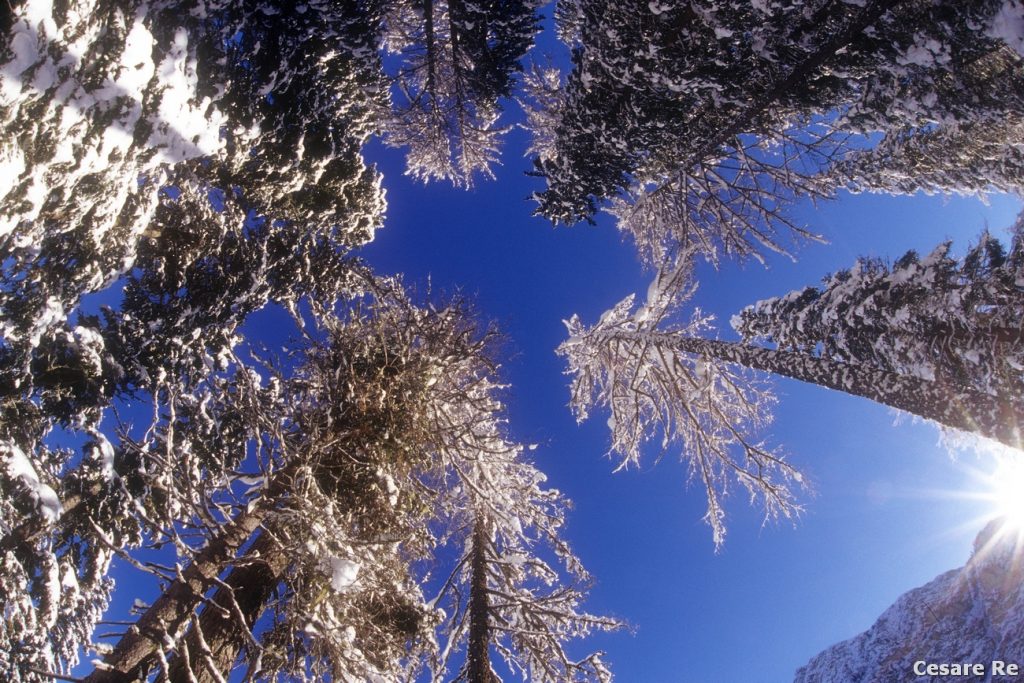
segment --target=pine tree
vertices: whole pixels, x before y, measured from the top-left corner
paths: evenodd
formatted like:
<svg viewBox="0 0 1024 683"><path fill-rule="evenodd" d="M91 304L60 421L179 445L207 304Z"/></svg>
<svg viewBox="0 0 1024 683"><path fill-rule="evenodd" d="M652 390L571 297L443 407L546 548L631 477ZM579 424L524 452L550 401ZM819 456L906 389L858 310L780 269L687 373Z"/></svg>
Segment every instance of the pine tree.
<svg viewBox="0 0 1024 683"><path fill-rule="evenodd" d="M888 135L871 149L851 152L829 172L836 184L857 192L885 192L911 195L920 191L928 193L953 193L983 195L994 191L1024 194L1024 155L1021 151L1021 144L1024 139L1024 116L1010 114L999 120L936 127L928 130Z"/></svg>
<svg viewBox="0 0 1024 683"><path fill-rule="evenodd" d="M385 126L388 145L407 148L407 173L422 181L441 179L462 186L471 186L477 174L493 178L493 166L498 162L500 141L507 129L497 124L501 111L500 99L511 97L514 73L522 68L518 62L532 45L539 21L536 0L485 0L477 3L460 0L421 0L391 3L385 20L387 48L402 58L395 77L397 93L394 112Z"/></svg>
<svg viewBox="0 0 1024 683"><path fill-rule="evenodd" d="M781 350L884 370L953 387L961 387L1011 403L1019 403L1024 391L1024 337L1019 322L1024 312L1024 295L1020 292L1024 277L1024 220L1018 219L1009 251L986 231L961 259L951 257L951 242L944 242L923 259L912 250L889 266L877 260L861 259L854 268L827 277L822 288L807 288L745 308L732 322L747 342L761 339L774 344Z"/></svg>
<svg viewBox="0 0 1024 683"><path fill-rule="evenodd" d="M743 369L787 377L869 399L953 429L984 436L1015 448L1024 446L1024 406L1019 393L1005 390L1021 380L1014 350L1008 354L1003 376L988 372L980 354L975 384L942 375L946 368L930 373L926 361L933 339L920 338L920 360L901 357L902 348L885 346L893 336L909 336L896 331L907 319L927 322L931 311L922 306L912 315L913 301L894 301L894 306L908 305L903 314L872 309L847 278L837 277L834 299L822 303L820 319L811 314L816 293L787 297L755 307L739 326L750 335L780 320L785 323L771 328L783 350L709 338L702 332L711 322L697 310L687 324L672 322L695 289L691 281L691 255L684 255L676 268L660 272L642 306L636 308L632 295L604 314L598 323L588 328L575 316L567 322L570 337L559 349L574 376L571 405L581 421L597 406L610 410L611 451L622 456L621 468L639 462L643 445L659 433L663 450L677 443L689 463L691 476L700 478L709 502L705 519L711 526L717 546L725 534L723 499L733 479L764 502L767 517L787 517L800 510L792 499L792 485L802 481L800 474L758 440L758 434L770 421L771 394ZM975 294L1011 295L1005 312L1015 309L1019 286L1008 279L1019 278L1019 254L1005 261L990 240L984 240L967 260L966 269L992 273L992 281L979 282ZM950 342L954 357L961 343L960 367L971 362L970 344L997 344L986 355L998 366L1004 361L999 344L1020 345L1019 333L1005 340L997 312L991 328L969 328L966 336ZM964 298L963 311L974 312L978 326L993 310L965 292L951 291L943 302L941 286L936 307ZM847 318L847 306L885 324L892 334L880 338ZM903 271L894 270L892 281L906 280L911 262ZM941 318L941 323L960 328L960 319ZM919 268L930 283L937 269ZM908 282L908 293L921 283Z"/></svg>
<svg viewBox="0 0 1024 683"><path fill-rule="evenodd" d="M875 0L859 3L819 1L738 3L618 3L582 0L560 7L561 34L574 45L573 65L554 116L543 120L544 154L536 159L536 173L546 179L548 187L537 195L540 214L566 224L589 218L608 200L621 228L634 237L645 260L657 265L668 261L676 250L695 245L712 257L721 252L755 256L760 249L784 250L781 232L802 232L786 217L785 206L798 197L828 197L841 182L824 173L851 148L849 136L879 133L894 137L925 133L937 125L969 134L971 125L995 122L1024 110L1022 61L995 33L975 30L990 23L1003 6L1000 0L972 3ZM962 156L947 160L947 169L973 159Z"/></svg>
<svg viewBox="0 0 1024 683"><path fill-rule="evenodd" d="M568 504L560 493L543 487L544 475L522 458L522 448L503 439L493 423L481 423L477 452L466 452L456 469L459 485L450 488L458 493L449 504L454 540L461 548L461 558L432 602L450 605L448 621L443 624L442 666L435 670L434 681L441 681L452 654L464 646L466 659L455 680L470 683L491 683L500 679L492 667L492 653L496 653L511 671L531 681L611 681L611 674L600 653L591 653L578 660L566 651L566 643L599 630L612 630L622 627L619 621L579 611L591 579L560 534Z"/></svg>
<svg viewBox="0 0 1024 683"><path fill-rule="evenodd" d="M407 666L417 667L431 618L409 573L409 564L430 548L425 516L432 510L416 481L438 467L438 441L452 436L438 433L432 412L477 371L482 344L455 311L424 313L393 297L364 312L355 311L345 320L320 319L328 334L326 342L310 344L297 371L273 384L283 411L259 421L257 461L241 465L263 481L230 506L239 511L227 525L209 525L200 536L210 539L193 555L181 578L174 578L136 624L140 632L124 635L107 658L108 667L97 669L87 681L132 680L139 673L162 667L177 681L189 671L207 681L228 673L244 644L247 653L243 661L253 671L299 676L305 671L335 679L395 676ZM192 616L205 592L217 589L216 575L236 565L243 573L261 565L263 584L245 585L244 602L263 595L267 600L236 611L248 617L243 623L216 621L218 611L235 603L235 593L222 589L239 579L230 575L219 591L222 602L208 605L200 616ZM268 606L274 608L272 624L253 634L248 633ZM274 593L285 593L288 599L275 606L267 604ZM175 644L191 622L186 649ZM218 653L217 660L203 658L206 649ZM250 540L254 545L236 558Z"/></svg>
<svg viewBox="0 0 1024 683"><path fill-rule="evenodd" d="M221 486L239 462L254 426L237 407L254 395L240 328L249 315L272 302L294 310L303 297L330 299L364 286L348 251L371 238L385 208L379 178L361 159L360 148L381 95L378 59L335 47L374 44L375 22L350 8L318 6L303 15L279 15L276 25L258 8L232 15L233 4L198 4L188 13L179 5L118 6L82 4L52 14L40 3L24 3L15 16L3 73L4 157L18 181L4 200L3 344L0 353L2 532L4 607L10 617L0 629L0 670L13 681L73 665L106 606L112 587L108 570L113 556L135 546L173 543L175 524ZM82 294L102 289L125 272L122 306L98 311L80 307ZM122 431L110 425L126 402L152 402L152 424ZM228 39L235 35L260 36L282 42L281 51L257 64L258 43ZM56 446L48 436L59 427L79 443ZM311 100L315 81L344 95ZM311 56L320 49L330 61L329 77L321 74ZM335 41L302 42L332 29ZM182 125L198 137L181 138Z"/></svg>
<svg viewBox="0 0 1024 683"><path fill-rule="evenodd" d="M129 681L154 670L164 670L170 680L220 680L237 662L252 674L322 680L412 677L428 660L438 615L422 596L412 567L439 547L432 528L452 529L464 513L467 494L492 514L501 513L513 536L533 527L547 543L561 519L563 504L558 495L538 488L542 476L520 458L521 448L501 440L501 405L494 393L501 387L490 382L489 335L476 332L458 305L439 310L414 308L397 289L389 289L370 306L341 319L323 318L328 340L311 343L296 373L271 384L277 403L261 396L260 409L274 413L285 402L284 413L262 418L256 462L262 483L217 507L239 511L228 523L212 524L213 508L199 537L207 540L191 554L191 564L168 580L167 587L86 681ZM566 588L539 595L532 586L506 598L512 605L494 605L495 614L535 614L525 633L546 634L531 647L559 655L562 641L615 622L575 613L582 592ZM598 657L574 664L562 654L562 662L544 663L545 670L591 670ZM519 643L514 637L506 652L522 651L530 667L538 666L529 642ZM557 574L538 559L530 561L531 577L544 568L543 581L555 582ZM579 568L571 553L562 556L575 572ZM447 662L442 660L435 676L443 676ZM216 581L225 568L231 569L224 581ZM575 680L594 680L583 672ZM212 593L204 607L203 593Z"/></svg>
<svg viewBox="0 0 1024 683"><path fill-rule="evenodd" d="M19 6L6 45L0 108L5 133L2 143L3 175L16 179L0 199L0 245L6 256L0 303L6 314L0 329L8 342L36 347L47 328L64 320L84 294L101 290L132 269L142 242L162 240L157 212L168 191L195 199L189 209L214 219L224 203L235 199L262 216L295 222L356 245L370 239L383 202L358 221L351 209L378 192L375 174L365 168L358 152L386 98L376 51L380 20L357 4L332 6L315 2L304 12L262 12L258 6L199 2L184 8L178 3L76 3L65 12L30 1Z"/></svg>
<svg viewBox="0 0 1024 683"><path fill-rule="evenodd" d="M221 680L237 665L261 676L324 680L396 679L430 667L440 680L450 664L436 649L434 630L454 631L422 594L421 564L459 531L472 485L475 509L485 510L503 551L541 538L566 564L569 586L541 559L510 580L537 636L491 639L509 661L606 681L607 671L596 654L577 663L564 655L563 642L614 622L579 614L582 568L556 535L566 504L506 440L487 341L459 306L423 309L413 306L398 285L376 278L349 255L371 238L385 211L379 175L362 161L360 148L389 105L379 54L384 7L374 3L314 3L278 8L227 2L123 4L81 3L54 9L32 2L17 7L5 52L0 111L6 123L2 158L18 183L0 199L4 262L0 359L0 578L6 619L0 626L0 673L12 681L35 683L70 671L84 647L104 655L89 681L131 680L155 674L174 681ZM491 112L510 90L512 73L534 30L534 7L514 4L438 8L457 67L461 103ZM111 649L93 641L112 593L111 562L115 556L155 576L164 590ZM248 338L245 323L271 303L288 311L305 343L276 359ZM84 295L124 285L119 305L96 308ZM483 453L493 458L491 486L469 480ZM179 569L138 559L163 548ZM53 439L54 429L70 435L70 446ZM345 302L347 317L336 319L335 302ZM493 604L494 620L514 608ZM150 418L134 415L148 403Z"/></svg>

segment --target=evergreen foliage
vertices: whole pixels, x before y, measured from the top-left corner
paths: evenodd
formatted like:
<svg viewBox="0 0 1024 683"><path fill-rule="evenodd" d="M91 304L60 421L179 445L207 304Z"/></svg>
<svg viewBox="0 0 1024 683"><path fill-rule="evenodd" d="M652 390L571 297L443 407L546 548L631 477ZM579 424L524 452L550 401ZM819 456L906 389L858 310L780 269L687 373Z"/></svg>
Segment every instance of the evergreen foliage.
<svg viewBox="0 0 1024 683"><path fill-rule="evenodd" d="M743 343L708 338L712 319L698 310L684 323L677 316L694 291L692 259L785 250L784 233L813 237L788 217L790 202L852 191L1020 191L1024 78L1021 39L1001 28L1020 0L754 0L743 3L570 0L557 5L557 31L573 51L571 74L533 65L514 86L539 24L538 0L87 1L13 3L0 46L0 201L0 677L15 683L40 683L71 674L84 654L96 660L86 683L221 683L226 680L495 682L502 667L537 683L611 681L601 653L575 655L569 642L621 624L583 610L590 577L562 536L568 504L508 434L494 335L462 301L418 305L397 279L374 275L354 254L383 224L386 205L381 175L362 156L370 135L406 150L407 174L468 187L498 164L504 103L517 98L534 133L535 172L547 181L538 212L557 222L584 221L606 207L659 272L642 306L627 297L589 328L574 315L562 353L573 375L572 406L580 420L604 406L620 467L636 465L651 438L679 451L707 493L707 518L717 547L725 537L724 497L738 484L772 517L792 517L800 474L758 436L771 421L774 398L754 370L800 379L877 401L951 427L1021 447L1023 218L1008 251L987 234L958 262L945 243L924 259L910 253L891 267L867 260L813 288L749 308L736 319ZM115 563L147 575L161 590L121 633L101 633L114 588ZM262 318L293 336L277 350L263 348L256 326Z"/></svg>
<svg viewBox="0 0 1024 683"><path fill-rule="evenodd" d="M690 3L578 0L559 4L560 34L573 48L573 68L551 115L534 119L535 135L545 141L535 169L548 185L537 197L539 214L566 224L589 218L608 201L621 229L633 237L645 261L658 266L667 262L675 251L695 245L713 259L720 253L750 256L762 249L784 250L783 232L806 236L786 215L785 206L798 197L828 197L837 187L865 185L888 190L886 164L877 161L870 180L860 178L862 162L847 163L844 176L834 177L827 171L853 149L851 135L881 134L886 142L941 131L967 138L1024 111L1022 60L994 31L985 32L1003 6L1003 0L922 2L884 0L721 3L710 0ZM990 157L969 153L948 157L931 156L944 173L976 177L970 187L979 190L1015 182L1013 174L979 173Z"/></svg>
<svg viewBox="0 0 1024 683"><path fill-rule="evenodd" d="M682 307L693 295L692 254L684 254L675 268L659 272L640 307L630 295L588 328L574 315L567 323L570 337L559 347L573 377L571 405L581 421L597 406L610 410L611 451L622 458L621 468L640 463L642 445L660 435L662 451L675 444L707 493L707 517L718 546L725 536L723 500L734 480L763 501L767 517L790 516L800 509L792 500L792 486L802 481L801 475L758 439L770 419L771 394L743 369L788 377L868 399L958 431L984 436L1016 449L1024 448L1024 403L1021 398L1023 339L1020 328L1022 280L1021 224L1018 219L1009 253L987 232L960 262L949 257L950 243L944 243L923 260L911 251L889 268L874 260L827 278L823 289L810 288L754 304L732 319L744 342L729 342L707 337L711 319L695 309L689 322L678 322ZM777 344L778 349L756 345L758 338Z"/></svg>
<svg viewBox="0 0 1024 683"><path fill-rule="evenodd" d="M1009 250L986 231L961 259L951 257L952 242L944 242L923 258L910 251L890 266L877 260L862 259L855 267L827 277L821 289L811 287L749 306L733 319L733 325L746 341L761 339L787 351L880 369L993 396L1017 407L1018 421L1024 412L1020 399L1024 392L1024 341L1019 322L1024 314L1024 235L1018 218Z"/></svg>
<svg viewBox="0 0 1024 683"><path fill-rule="evenodd" d="M443 679L462 635L422 593L430 581L423 569L458 532L471 472L490 467L489 501L478 484L473 504L490 509L494 533L506 526L525 550L534 536L559 552L568 574L551 569L519 579L525 604L540 580L562 601L542 613L552 624L542 647L568 665L564 641L616 623L576 613L586 575L557 535L566 502L540 487L543 478L506 438L488 331L478 329L464 307L417 308L397 283L371 275L350 253L373 237L386 209L380 175L364 163L360 148L391 106L379 52L388 6L361 2L282 4L213 2L21 4L3 49L1 104L3 173L17 180L0 199L0 247L4 252L0 328L0 586L6 619L0 626L0 673L6 680L37 683L71 671L85 648L102 656L88 681L125 681L156 676L175 681L222 681L239 665L255 678L289 677L310 680L404 680L426 670ZM532 38L534 10L505 5L462 8L519 28L513 41L495 27L473 34L466 14L460 63L476 101L492 103L507 94L516 60ZM113 558L159 580L163 592L110 647L96 631L112 595ZM298 341L279 358L251 339L254 313L287 319ZM531 640L494 637L510 661L539 662ZM608 674L604 667L580 664L580 681ZM98 306L85 296L99 291L111 305ZM471 74L470 57L487 67Z"/></svg>
<svg viewBox="0 0 1024 683"><path fill-rule="evenodd" d="M753 499L761 499L767 518L790 518L801 511L792 490L802 482L802 475L784 459L779 450L762 441L761 432L770 424L775 400L765 384L728 358L720 358L702 348L688 348L681 340L702 340L713 319L696 308L687 322L674 322L682 304L696 291L690 272L692 253L681 259L676 269L661 271L649 288L646 301L638 307L632 294L604 313L597 323L588 327L575 315L566 322L569 337L559 348L572 376L571 405L579 421L587 419L596 407L609 410L610 452L621 459L620 468L640 465L644 445L660 437L660 451L677 448L688 467L690 479L698 481L705 491L707 502L705 520L711 528L716 549L723 543L726 530L724 500L737 484Z"/></svg>
<svg viewBox="0 0 1024 683"><path fill-rule="evenodd" d="M407 148L407 173L422 181L446 180L460 186L472 186L476 175L493 178L493 166L498 163L500 139L508 129L498 125L501 108L500 99L512 96L513 74L521 68L519 61L532 44L539 23L538 0L403 0L389 5L385 23L386 48L400 58L395 78L396 96L395 109L386 126L385 140L392 146Z"/></svg>
<svg viewBox="0 0 1024 683"><path fill-rule="evenodd" d="M1024 117L1018 111L994 120L935 127L925 130L888 135L871 149L852 152L829 172L836 183L853 191L886 192L912 195L916 192L972 194L979 195L994 191L1023 194L1024 162L1021 143L1024 138Z"/></svg>

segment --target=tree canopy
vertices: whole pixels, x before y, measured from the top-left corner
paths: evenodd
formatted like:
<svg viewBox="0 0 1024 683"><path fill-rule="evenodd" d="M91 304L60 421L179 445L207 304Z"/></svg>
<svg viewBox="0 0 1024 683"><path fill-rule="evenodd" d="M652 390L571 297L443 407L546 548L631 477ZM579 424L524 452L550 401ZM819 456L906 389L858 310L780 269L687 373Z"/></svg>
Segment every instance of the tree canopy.
<svg viewBox="0 0 1024 683"><path fill-rule="evenodd" d="M785 250L786 233L808 236L787 214L786 206L799 197L828 197L840 187L900 191L899 170L912 162L902 154L890 158L877 154L861 160L864 136L881 136L886 147L955 134L966 151L952 155L930 154L934 168L917 182L921 188L966 191L1012 186L1018 180L1011 163L993 163L992 155L1014 159L1016 138L992 140L991 129L1015 120L1022 108L1022 59L992 27L1004 4L999 0L972 3L875 0L854 3L811 0L795 2L615 2L581 0L559 4L559 32L573 46L572 67L558 96L545 106L550 115L534 117L535 134L546 142L534 165L548 187L537 194L538 213L556 222L575 223L606 207L636 244L644 261L656 266L670 261L675 250L695 244L712 259L721 254L756 255L761 249ZM983 156L970 150L987 142L991 151Z"/></svg>
<svg viewBox="0 0 1024 683"><path fill-rule="evenodd" d="M642 305L627 297L589 327L573 315L559 352L568 362L576 417L608 409L612 451L624 467L640 463L653 438L678 452L707 493L706 518L717 546L724 540L724 498L738 483L774 518L798 514L802 476L764 436L775 399L758 371L814 382L1020 448L1023 254L1020 220L1008 250L987 234L959 261L945 242L926 258L910 253L892 265L868 259L812 288L747 308L736 319L740 343L711 338L711 317L685 307L695 290L693 262L786 250L786 235L814 237L788 210L796 200L829 198L840 190L902 193L1020 191L1024 78L1021 37L1006 27L1018 0L826 0L711 2L569 0L556 6L557 34L572 51L568 71L524 62L543 18L533 0L131 1L13 2L0 48L0 247L0 675L16 683L39 683L71 675L89 657L88 683L246 680L495 682L503 669L541 683L612 680L602 653L581 651L572 641L622 624L584 608L591 579L563 535L569 500L551 486L508 424L498 334L462 297L412 293L399 276L376 273L358 255L386 221L385 179L363 152L371 138L404 150L408 176L466 187L492 175L517 106L531 133L539 214L571 224L607 208L658 273ZM160 594L117 633L104 623L121 566L149 575ZM287 342L266 346L261 326L274 325Z"/></svg>

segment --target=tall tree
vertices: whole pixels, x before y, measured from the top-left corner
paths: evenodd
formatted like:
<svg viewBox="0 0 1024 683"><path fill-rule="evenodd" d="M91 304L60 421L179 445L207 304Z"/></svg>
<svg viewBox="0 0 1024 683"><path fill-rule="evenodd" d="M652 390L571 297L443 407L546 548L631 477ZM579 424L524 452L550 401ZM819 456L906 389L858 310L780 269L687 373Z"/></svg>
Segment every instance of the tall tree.
<svg viewBox="0 0 1024 683"><path fill-rule="evenodd" d="M0 629L0 670L13 681L72 666L105 608L111 588L110 558L137 544L156 545L179 541L180 521L205 518L245 453L256 426L239 409L252 394L242 323L271 301L293 310L303 296L330 299L365 286L347 252L370 239L384 214L379 175L364 164L359 151L382 92L377 57L356 48L375 44L376 20L354 7L316 5L304 13L266 13L252 6L201 3L185 13L179 4L117 5L87 3L64 9L33 2L19 4L5 45L3 77L4 157L18 181L3 200L2 344L0 370L3 589L6 622ZM117 310L81 306L82 294L103 289L121 275L125 293ZM149 401L152 421L122 431L111 426L123 409ZM71 446L54 441L53 430L65 431ZM258 50L279 40L273 59ZM321 75L317 53L331 67ZM264 43L240 39L263 35Z"/></svg>
<svg viewBox="0 0 1024 683"><path fill-rule="evenodd" d="M476 175L493 176L492 167L498 162L500 139L508 129L499 125L500 99L511 96L514 74L521 69L519 61L531 46L539 25L538 0L485 0L477 3L464 0L404 0L390 4L386 17L386 47L401 58L395 75L396 97L394 112L384 127L388 144L407 148L407 173L422 181L440 179L464 186L472 185Z"/></svg>
<svg viewBox="0 0 1024 683"><path fill-rule="evenodd" d="M429 550L428 516L432 508L417 482L439 466L438 446L452 435L440 432L432 418L439 402L453 399L479 368L483 344L457 311L420 311L389 294L370 311L355 310L343 320L320 319L328 334L324 342L311 341L296 371L271 385L281 397L282 411L261 423L256 460L242 466L263 480L226 508L238 511L226 526L211 525L200 535L208 539L179 578L174 578L138 621L138 630L125 635L88 681L122 681L163 666L174 680L188 680L189 673L207 681L228 675L243 645L251 673L345 678L396 677L406 667L419 667L432 619L410 573L411 563ZM255 564L263 567L260 584L246 586L238 595L226 589L239 582L230 573L225 584L215 581L219 573L236 566L253 578ZM208 605L201 615L193 616L208 591L221 600ZM256 629L258 618L269 607L273 608L271 623ZM210 618L225 609L234 614L227 623ZM177 644L190 623L189 636ZM282 594L275 606L269 599ZM265 598L253 605L252 596Z"/></svg>
<svg viewBox="0 0 1024 683"><path fill-rule="evenodd" d="M456 469L458 485L447 487L457 493L446 503L452 522L452 540L461 548L460 559L432 602L450 605L448 620L441 627L445 642L433 681L442 681L453 653L465 646L466 658L455 680L471 683L492 683L500 679L493 670L492 653L497 653L511 671L531 681L609 682L612 676L599 651L576 659L565 649L568 642L599 630L612 630L622 626L617 620L588 614L579 610L591 579L560 533L568 503L559 492L543 487L544 475L522 457L522 447L507 441L492 423L483 422L476 431L476 451L466 451Z"/></svg>
<svg viewBox="0 0 1024 683"><path fill-rule="evenodd" d="M881 0L853 3L820 0L744 3L623 3L583 0L560 6L560 31L573 46L573 65L554 116L539 119L545 152L537 158L536 171L548 184L537 196L540 214L567 224L589 218L607 200L622 229L634 237L646 261L664 264L676 250L695 244L711 256L721 252L754 255L761 249L783 249L778 232L795 229L783 210L796 196L827 197L841 182L823 174L848 148L849 134L910 135L941 125L971 132L966 124L996 121L1024 110L1022 62L996 32L979 33L1003 7L1001 0L970 3ZM947 159L950 165L970 158Z"/></svg>
<svg viewBox="0 0 1024 683"><path fill-rule="evenodd" d="M885 192L911 195L919 191L983 195L994 191L1024 194L1024 154L1021 150L1024 139L1024 114L1015 113L996 120L933 127L928 129L890 134L870 149L851 151L828 172L836 184L858 192Z"/></svg>
<svg viewBox="0 0 1024 683"><path fill-rule="evenodd" d="M944 242L922 259L912 250L889 266L878 260L861 259L854 268L827 277L822 288L808 288L749 306L733 319L733 326L748 342L760 339L775 344L781 350L880 369L950 386L965 388L1018 404L1024 391L1024 335L1019 324L1024 312L1024 219L1018 217L1009 251L986 231L961 259L951 257L951 242Z"/></svg>
<svg viewBox="0 0 1024 683"><path fill-rule="evenodd" d="M369 240L383 206L375 174L364 167L358 152L386 98L376 51L380 20L359 3L312 3L305 11L265 11L249 3L133 3L83 2L66 11L38 2L20 3L5 42L0 111L4 126L2 153L4 176L15 179L0 198L0 245L6 257L0 303L7 314L0 327L6 340L35 347L49 326L61 324L84 294L101 290L132 269L142 242L162 240L157 212L168 190L196 197L191 209L213 219L232 198L264 216L298 222L310 230L343 232L349 245ZM360 222L351 209L374 193L379 204ZM209 198L213 209L200 206Z"/></svg>
<svg viewBox="0 0 1024 683"><path fill-rule="evenodd" d="M791 484L801 482L800 474L757 440L758 431L770 421L771 395L737 368L783 376L863 397L957 430L977 434L1020 449L1024 443L1024 405L1018 393L989 392L984 381L974 385L939 376L923 378L921 365L874 362L878 349L863 356L851 351L853 338L863 343L869 337L850 325L851 338L842 337L843 323L833 315L827 321L838 338L806 338L793 351L766 348L747 343L722 341L700 334L711 320L696 310L688 323L673 322L681 306L695 291L690 279L690 258L686 256L675 269L658 274L643 305L636 307L632 296L622 301L588 329L575 315L568 323L570 338L559 347L573 375L572 406L581 420L596 406L608 408L613 451L622 456L622 466L638 463L644 443L660 433L663 449L678 442L690 464L691 476L699 477L709 500L705 519L711 525L716 545L722 542L725 530L722 497L733 479L764 501L767 516L789 516L799 509L792 500ZM842 353L816 352L819 341L828 348L843 347ZM779 308L792 305L796 297L780 300ZM894 329L901 323L895 318L886 322ZM986 329L977 330L984 345ZM801 320L790 321L798 328Z"/></svg>
<svg viewBox="0 0 1024 683"><path fill-rule="evenodd" d="M447 536L464 510L465 495L473 496L489 511L501 510L512 534L542 523L541 533L557 529L563 505L558 495L538 488L542 476L520 458L521 449L500 439L502 420L488 353L489 335L475 331L462 308L416 309L394 288L371 305L340 320L321 318L329 334L324 342L312 342L297 372L270 385L286 410L263 421L256 463L263 482L219 507L238 511L229 522L206 529L202 548L193 552L191 564L170 580L161 595L86 681L128 681L162 667L171 681L220 680L239 662L252 675L283 675L304 680L410 678L428 659L438 614L422 597L413 566L437 550L436 528ZM523 632L543 637L544 654L560 654L563 640L615 622L574 612L582 593L572 588L539 595L520 588L512 606L490 605L496 614L535 614ZM531 646L513 640L509 652L524 650L532 668ZM441 658L435 676L444 676L447 659ZM554 582L558 574L548 568L544 580ZM572 666L584 671L593 657ZM560 662L544 663L545 668L557 672ZM577 572L579 564L569 553L570 567ZM216 577L230 568L224 582Z"/></svg>

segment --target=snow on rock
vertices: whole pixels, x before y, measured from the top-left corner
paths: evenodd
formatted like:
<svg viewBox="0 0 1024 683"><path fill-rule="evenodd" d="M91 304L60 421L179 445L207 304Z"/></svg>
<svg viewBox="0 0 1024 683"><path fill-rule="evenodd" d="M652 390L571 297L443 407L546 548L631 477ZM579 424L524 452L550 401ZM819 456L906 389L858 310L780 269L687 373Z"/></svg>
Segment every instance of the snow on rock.
<svg viewBox="0 0 1024 683"><path fill-rule="evenodd" d="M35 501L40 513L47 523L53 523L59 518L62 512L62 506L56 493L51 487L41 481L33 465L22 449L11 441L0 441L0 459L9 477L21 481Z"/></svg>
<svg viewBox="0 0 1024 683"><path fill-rule="evenodd" d="M975 541L972 557L964 567L944 573L926 585L904 594L864 633L826 649L797 671L794 683L888 683L892 681L923 681L938 680L925 676L914 677L914 662L946 663L967 662L984 664L987 670L993 661L1024 663L1024 535L1001 520L995 520L984 529Z"/></svg>

